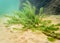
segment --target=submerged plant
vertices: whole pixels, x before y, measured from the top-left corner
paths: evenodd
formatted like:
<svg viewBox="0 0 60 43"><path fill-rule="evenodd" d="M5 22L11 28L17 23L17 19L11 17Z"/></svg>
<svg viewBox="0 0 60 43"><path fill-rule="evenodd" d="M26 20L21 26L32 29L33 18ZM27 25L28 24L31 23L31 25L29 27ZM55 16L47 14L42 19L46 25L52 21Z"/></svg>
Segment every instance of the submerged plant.
<svg viewBox="0 0 60 43"><path fill-rule="evenodd" d="M32 5L28 2L23 4L25 7L20 11L18 11L14 13L16 15L11 16L7 16L10 18L7 22L8 25L17 24L22 24L23 25L22 30L32 29L31 30L33 31L38 30L42 32L44 34L55 39L60 39L60 35L57 35L59 34L54 32L60 29L56 26L60 25L60 24L56 24L55 26L55 24L51 24L52 21L50 20L43 20L44 16L45 16L43 12L43 8L40 9L40 12L37 16L35 13L36 8L34 6L30 6ZM47 38L50 40L51 38ZM16 28L15 27L15 29L16 29ZM52 39L52 40L53 40L54 39Z"/></svg>

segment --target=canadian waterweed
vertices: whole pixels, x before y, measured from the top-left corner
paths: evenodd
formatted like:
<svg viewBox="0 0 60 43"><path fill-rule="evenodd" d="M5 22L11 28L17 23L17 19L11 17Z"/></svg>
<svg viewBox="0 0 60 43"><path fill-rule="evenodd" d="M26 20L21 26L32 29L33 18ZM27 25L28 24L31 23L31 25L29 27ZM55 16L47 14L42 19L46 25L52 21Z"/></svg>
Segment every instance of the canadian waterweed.
<svg viewBox="0 0 60 43"><path fill-rule="evenodd" d="M60 26L60 24L59 23L55 25L56 24L50 24L53 22L50 20L43 20L43 19L45 16L43 12L43 8L44 7L40 8L40 11L38 15L35 14L35 12L36 8L34 6L30 6L32 5L27 1L27 3L23 4L25 7L22 7L24 8L20 11L18 11L14 13L16 15L11 16L7 16L10 18L7 22L8 25L17 24L22 24L23 26L22 30L26 30L31 29L33 31L39 30L40 31L47 36L50 37L49 39L48 37L48 40L53 41L55 40L53 39L59 39L60 41L60 35L57 35L59 34L54 32L60 29L56 26ZM15 30L17 30L16 27ZM53 38L51 38L51 37L52 37Z"/></svg>

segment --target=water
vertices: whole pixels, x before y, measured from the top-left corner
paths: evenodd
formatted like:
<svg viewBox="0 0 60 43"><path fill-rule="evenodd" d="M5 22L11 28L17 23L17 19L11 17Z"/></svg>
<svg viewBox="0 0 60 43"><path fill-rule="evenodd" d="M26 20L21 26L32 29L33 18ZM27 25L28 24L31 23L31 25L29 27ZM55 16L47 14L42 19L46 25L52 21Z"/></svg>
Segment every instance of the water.
<svg viewBox="0 0 60 43"><path fill-rule="evenodd" d="M19 0L0 0L0 16L5 14L10 13L13 11L14 11L18 10L19 6Z"/></svg>

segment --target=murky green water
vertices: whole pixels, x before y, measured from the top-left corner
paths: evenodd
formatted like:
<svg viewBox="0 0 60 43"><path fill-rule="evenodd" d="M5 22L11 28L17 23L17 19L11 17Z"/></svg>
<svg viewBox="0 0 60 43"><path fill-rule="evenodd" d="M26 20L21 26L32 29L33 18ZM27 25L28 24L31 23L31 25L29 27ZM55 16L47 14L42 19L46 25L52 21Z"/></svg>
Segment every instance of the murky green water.
<svg viewBox="0 0 60 43"><path fill-rule="evenodd" d="M19 6L19 0L0 0L0 16L5 15L3 14L11 13L13 11L18 10Z"/></svg>

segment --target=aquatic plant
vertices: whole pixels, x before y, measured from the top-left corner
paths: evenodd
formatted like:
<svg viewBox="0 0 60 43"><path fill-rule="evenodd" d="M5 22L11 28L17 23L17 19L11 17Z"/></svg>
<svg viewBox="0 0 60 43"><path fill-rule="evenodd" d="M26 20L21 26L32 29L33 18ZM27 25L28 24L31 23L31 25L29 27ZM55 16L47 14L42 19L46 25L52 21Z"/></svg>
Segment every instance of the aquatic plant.
<svg viewBox="0 0 60 43"><path fill-rule="evenodd" d="M8 26L14 24L22 24L23 26L21 30L26 30L31 29L29 30L36 31L37 30L42 32L44 34L49 37L52 37L47 39L51 40L50 41L54 39L59 39L60 41L60 33L58 33L54 32L59 30L59 27L57 26L60 26L59 22L58 24L52 24L52 21L50 20L43 20L45 16L45 14L43 12L43 8L40 8L40 12L37 16L35 13L36 8L34 6L30 6L32 5L28 2L23 4L25 7L20 11L15 12L13 16L6 16L10 18L7 22ZM13 29L18 30L16 28Z"/></svg>

